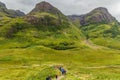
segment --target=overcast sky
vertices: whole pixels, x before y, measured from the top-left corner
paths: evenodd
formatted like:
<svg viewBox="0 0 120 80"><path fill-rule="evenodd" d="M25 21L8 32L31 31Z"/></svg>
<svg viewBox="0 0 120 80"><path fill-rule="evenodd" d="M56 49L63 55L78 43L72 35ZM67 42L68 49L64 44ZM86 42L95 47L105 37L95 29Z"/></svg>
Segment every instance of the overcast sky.
<svg viewBox="0 0 120 80"><path fill-rule="evenodd" d="M97 7L106 7L113 16L115 16L120 22L120 0L47 0L45 1L49 2L56 7L61 10L64 14L68 15L75 14L79 14L77 15L82 14L83 14L87 13L93 9ZM35 6L35 4L40 2L44 0L0 0L2 2L6 4L7 8L14 9L18 10L18 9L26 13L27 13L32 10Z"/></svg>

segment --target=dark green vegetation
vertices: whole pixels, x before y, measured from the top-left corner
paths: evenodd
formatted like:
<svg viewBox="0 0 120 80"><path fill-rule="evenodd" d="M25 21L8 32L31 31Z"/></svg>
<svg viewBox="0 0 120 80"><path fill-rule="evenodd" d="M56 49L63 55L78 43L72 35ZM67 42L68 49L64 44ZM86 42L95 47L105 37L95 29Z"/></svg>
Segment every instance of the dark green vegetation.
<svg viewBox="0 0 120 80"><path fill-rule="evenodd" d="M6 13L1 13L5 15L0 17L0 80L44 80L48 76L52 76L53 80L54 80L56 74L61 75L59 71L54 67L59 65L64 67L67 71L67 75L66 76L61 78L61 80L119 80L120 78L120 47L119 43L120 37L119 38L120 33L120 29L119 24L109 13L106 17L102 17L104 12L104 16L109 12L98 10L98 14L96 9L94 13L94 11L82 19L82 24L78 19L74 21L75 23L74 24L61 12L50 4L46 2L42 2L37 4L35 8L28 14L26 16L13 18L14 17L7 16ZM91 22L89 21L88 17L91 19L96 19L95 21L97 20L97 22ZM98 15L101 15L102 18L98 18ZM105 24L104 20L106 20Z"/></svg>

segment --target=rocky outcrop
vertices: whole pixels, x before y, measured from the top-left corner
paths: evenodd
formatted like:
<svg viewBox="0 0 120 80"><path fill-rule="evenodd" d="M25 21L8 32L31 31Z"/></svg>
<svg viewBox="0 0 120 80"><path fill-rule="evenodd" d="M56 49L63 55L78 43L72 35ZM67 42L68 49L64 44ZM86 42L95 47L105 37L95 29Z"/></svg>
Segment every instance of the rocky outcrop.
<svg viewBox="0 0 120 80"><path fill-rule="evenodd" d="M62 13L62 12L55 7L50 4L50 3L44 1L42 2L41 2L37 4L36 5L34 9L29 13L27 14L26 19L29 23L36 25L47 25L60 26L63 22L63 24L68 23L68 21L67 17L63 14Z"/></svg>
<svg viewBox="0 0 120 80"><path fill-rule="evenodd" d="M35 8L28 14L33 14L37 12L42 13L40 12L44 12L51 13L57 15L62 14L62 12L61 12L56 8L49 3L44 1L39 3L35 6Z"/></svg>
<svg viewBox="0 0 120 80"><path fill-rule="evenodd" d="M97 23L111 23L117 21L108 11L107 9L103 7L98 7L100 8L97 8L91 11L90 13L82 15L78 16L80 15L74 15L68 16L70 18L68 19L75 20L77 19L80 20L80 24L83 25L87 25Z"/></svg>

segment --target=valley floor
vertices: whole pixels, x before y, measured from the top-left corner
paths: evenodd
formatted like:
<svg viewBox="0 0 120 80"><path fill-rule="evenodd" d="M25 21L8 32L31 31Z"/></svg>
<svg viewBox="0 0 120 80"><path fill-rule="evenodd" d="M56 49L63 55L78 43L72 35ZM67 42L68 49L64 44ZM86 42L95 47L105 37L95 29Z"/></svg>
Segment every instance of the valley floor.
<svg viewBox="0 0 120 80"><path fill-rule="evenodd" d="M79 48L68 50L63 50L65 51L59 50L55 50L41 46L35 46L31 47L23 49L4 49L0 50L0 80L45 80L46 77L50 75L54 78L55 75L58 74L61 79L59 80L120 80L120 52L119 50L103 49L93 49L87 48L83 49ZM57 66L63 66L67 71L67 75L61 77L60 71L55 68ZM54 80L56 79L52 79Z"/></svg>

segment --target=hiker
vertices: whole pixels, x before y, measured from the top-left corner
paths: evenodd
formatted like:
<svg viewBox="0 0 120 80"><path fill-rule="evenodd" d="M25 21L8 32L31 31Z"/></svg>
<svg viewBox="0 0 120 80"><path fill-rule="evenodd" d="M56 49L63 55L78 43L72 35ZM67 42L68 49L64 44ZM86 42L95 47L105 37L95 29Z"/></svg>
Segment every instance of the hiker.
<svg viewBox="0 0 120 80"><path fill-rule="evenodd" d="M52 80L51 77L52 76L49 76L45 79L48 80Z"/></svg>
<svg viewBox="0 0 120 80"><path fill-rule="evenodd" d="M64 68L60 67L59 69L62 73L62 75L66 75L66 70Z"/></svg>

